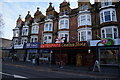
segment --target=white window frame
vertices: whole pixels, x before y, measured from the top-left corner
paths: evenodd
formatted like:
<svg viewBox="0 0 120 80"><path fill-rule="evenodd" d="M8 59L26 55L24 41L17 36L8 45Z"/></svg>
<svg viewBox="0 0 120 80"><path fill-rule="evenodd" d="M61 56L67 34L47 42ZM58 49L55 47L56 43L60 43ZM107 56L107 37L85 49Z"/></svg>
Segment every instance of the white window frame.
<svg viewBox="0 0 120 80"><path fill-rule="evenodd" d="M18 39L14 39L14 45L18 45Z"/></svg>
<svg viewBox="0 0 120 80"><path fill-rule="evenodd" d="M101 6L102 8L105 7L112 5L112 0L102 0L101 2Z"/></svg>
<svg viewBox="0 0 120 80"><path fill-rule="evenodd" d="M27 37L22 37L21 42L21 44L27 43L28 40Z"/></svg>
<svg viewBox="0 0 120 80"><path fill-rule="evenodd" d="M80 10L88 10L88 6L89 7L87 3L86 5L84 5L80 6Z"/></svg>
<svg viewBox="0 0 120 80"><path fill-rule="evenodd" d="M22 32L22 36L28 36L29 29L27 27L23 27ZM27 33L26 31L27 29Z"/></svg>
<svg viewBox="0 0 120 80"><path fill-rule="evenodd" d="M44 31L53 31L53 22L48 22L44 24ZM48 26L45 26L48 25ZM46 27L48 27L46 28ZM51 25L51 26L50 26ZM50 28L51 27L51 28Z"/></svg>
<svg viewBox="0 0 120 80"><path fill-rule="evenodd" d="M39 36L31 36L30 41L31 42L38 42L38 37ZM37 40L35 40L36 38Z"/></svg>
<svg viewBox="0 0 120 80"><path fill-rule="evenodd" d="M59 31L58 33L58 37L65 37L66 33L68 35L67 38L67 42L69 42L69 31ZM64 36L61 36L62 35Z"/></svg>
<svg viewBox="0 0 120 80"><path fill-rule="evenodd" d="M14 37L19 37L19 30L15 30L13 34L14 34Z"/></svg>
<svg viewBox="0 0 120 80"><path fill-rule="evenodd" d="M78 41L89 41L92 40L92 32L91 28L80 28L82 29L78 29ZM83 36L87 39L83 40L82 40L81 35L82 32L85 32L85 36ZM90 32L90 35L88 37L88 32Z"/></svg>
<svg viewBox="0 0 120 80"><path fill-rule="evenodd" d="M52 43L52 34L44 33L43 38L43 44L47 43L46 44L48 43ZM51 37L51 39L48 38ZM46 36L46 41L45 39Z"/></svg>
<svg viewBox="0 0 120 80"><path fill-rule="evenodd" d="M110 37L114 39L118 38L118 28L117 26L109 26L101 28L101 38L107 38L106 29L107 29L111 28L112 30L112 34L111 32L112 37ZM116 28L117 30L116 34L116 38L114 38L114 28ZM103 37L102 31L104 30L104 35L106 36Z"/></svg>
<svg viewBox="0 0 120 80"><path fill-rule="evenodd" d="M39 28L39 26L38 25L34 25L33 27L32 25L32 32L31 30L32 34L38 34Z"/></svg>
<svg viewBox="0 0 120 80"><path fill-rule="evenodd" d="M64 19L60 19L59 22L59 29L69 29L69 19L67 18L62 18ZM67 21L67 26L66 24ZM61 23L62 21L62 25Z"/></svg>
<svg viewBox="0 0 120 80"><path fill-rule="evenodd" d="M78 27L81 26L87 25L91 25L91 14L90 13L88 14L80 14L78 17ZM84 21L82 21L82 17L84 16Z"/></svg>
<svg viewBox="0 0 120 80"><path fill-rule="evenodd" d="M109 8L111 9L105 9L100 12L100 23L108 22L113 21L117 21L116 14L116 10L113 8ZM106 21L105 18L105 14L104 13L108 11L110 11L110 21ZM114 20L113 17L113 11L114 13Z"/></svg>

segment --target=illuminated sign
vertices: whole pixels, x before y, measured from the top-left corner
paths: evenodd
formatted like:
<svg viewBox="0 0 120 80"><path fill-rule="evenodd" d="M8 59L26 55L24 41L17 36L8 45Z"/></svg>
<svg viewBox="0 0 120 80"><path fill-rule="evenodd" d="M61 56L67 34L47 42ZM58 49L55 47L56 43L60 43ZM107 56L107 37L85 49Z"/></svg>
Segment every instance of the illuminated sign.
<svg viewBox="0 0 120 80"><path fill-rule="evenodd" d="M76 42L74 43L63 44L62 42L61 47L76 47L83 46L87 46L87 42Z"/></svg>
<svg viewBox="0 0 120 80"><path fill-rule="evenodd" d="M102 45L106 46L105 45L107 46L114 45L114 40L111 38L105 38L103 39L97 43L97 46Z"/></svg>
<svg viewBox="0 0 120 80"><path fill-rule="evenodd" d="M42 44L41 43L40 48L48 48L61 47L74 47L87 46L87 42L85 40L84 42L80 42L70 43L65 44L63 43L59 44L61 43L51 44Z"/></svg>
<svg viewBox="0 0 120 80"><path fill-rule="evenodd" d="M40 48L48 48L59 47L62 45L60 44L42 44L41 43Z"/></svg>
<svg viewBox="0 0 120 80"><path fill-rule="evenodd" d="M39 48L40 43L38 42L31 42L33 43L28 43L26 44L26 48Z"/></svg>

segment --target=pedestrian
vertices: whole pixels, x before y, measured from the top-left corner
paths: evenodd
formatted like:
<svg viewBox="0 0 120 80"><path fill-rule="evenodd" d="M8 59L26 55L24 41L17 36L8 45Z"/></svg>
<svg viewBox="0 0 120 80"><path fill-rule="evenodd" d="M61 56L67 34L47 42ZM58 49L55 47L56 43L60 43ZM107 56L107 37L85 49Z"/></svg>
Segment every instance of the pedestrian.
<svg viewBox="0 0 120 80"><path fill-rule="evenodd" d="M24 56L24 63L26 60L26 56Z"/></svg>
<svg viewBox="0 0 120 80"><path fill-rule="evenodd" d="M36 59L36 64L39 65L39 55Z"/></svg>
<svg viewBox="0 0 120 80"><path fill-rule="evenodd" d="M60 61L60 68L63 68L63 61Z"/></svg>

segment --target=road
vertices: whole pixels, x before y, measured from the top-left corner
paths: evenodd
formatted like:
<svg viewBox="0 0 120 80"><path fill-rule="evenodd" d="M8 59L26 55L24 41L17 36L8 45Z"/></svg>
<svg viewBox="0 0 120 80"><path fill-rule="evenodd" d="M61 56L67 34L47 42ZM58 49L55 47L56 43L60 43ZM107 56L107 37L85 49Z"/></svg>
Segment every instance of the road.
<svg viewBox="0 0 120 80"><path fill-rule="evenodd" d="M34 78L84 78L95 79L96 77L95 76L91 76L79 74L73 73L64 72L52 71L48 70L47 72L47 70L45 71L32 69L28 68L15 66L9 65L7 65L3 64L2 68L2 72L0 72L1 75L2 73L2 78L23 78L27 79Z"/></svg>

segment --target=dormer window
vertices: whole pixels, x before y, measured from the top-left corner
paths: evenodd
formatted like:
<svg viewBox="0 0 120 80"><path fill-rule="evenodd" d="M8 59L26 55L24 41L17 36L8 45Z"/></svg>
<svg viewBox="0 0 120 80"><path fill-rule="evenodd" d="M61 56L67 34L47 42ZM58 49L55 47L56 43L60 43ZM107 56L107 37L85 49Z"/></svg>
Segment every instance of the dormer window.
<svg viewBox="0 0 120 80"><path fill-rule="evenodd" d="M35 20L34 18L34 23L36 23L40 21L40 18L36 18Z"/></svg>
<svg viewBox="0 0 120 80"><path fill-rule="evenodd" d="M87 10L88 9L88 5L87 4L85 5L80 6L80 10Z"/></svg>
<svg viewBox="0 0 120 80"><path fill-rule="evenodd" d="M45 23L44 27L44 31L53 31L53 23L51 22L47 22L49 23Z"/></svg>
<svg viewBox="0 0 120 80"><path fill-rule="evenodd" d="M60 19L59 22L59 29L69 29L69 19Z"/></svg>
<svg viewBox="0 0 120 80"><path fill-rule="evenodd" d="M49 19L53 19L55 17L51 14L47 16L46 19L46 20Z"/></svg>
<svg viewBox="0 0 120 80"><path fill-rule="evenodd" d="M28 25L30 23L27 21L26 20L25 25Z"/></svg>
<svg viewBox="0 0 120 80"><path fill-rule="evenodd" d="M101 5L101 7L103 7L107 6L112 5L112 1L110 0L102 0Z"/></svg>
<svg viewBox="0 0 120 80"><path fill-rule="evenodd" d="M68 10L64 10L61 12L61 16L66 15L70 14L69 13L69 11Z"/></svg>

